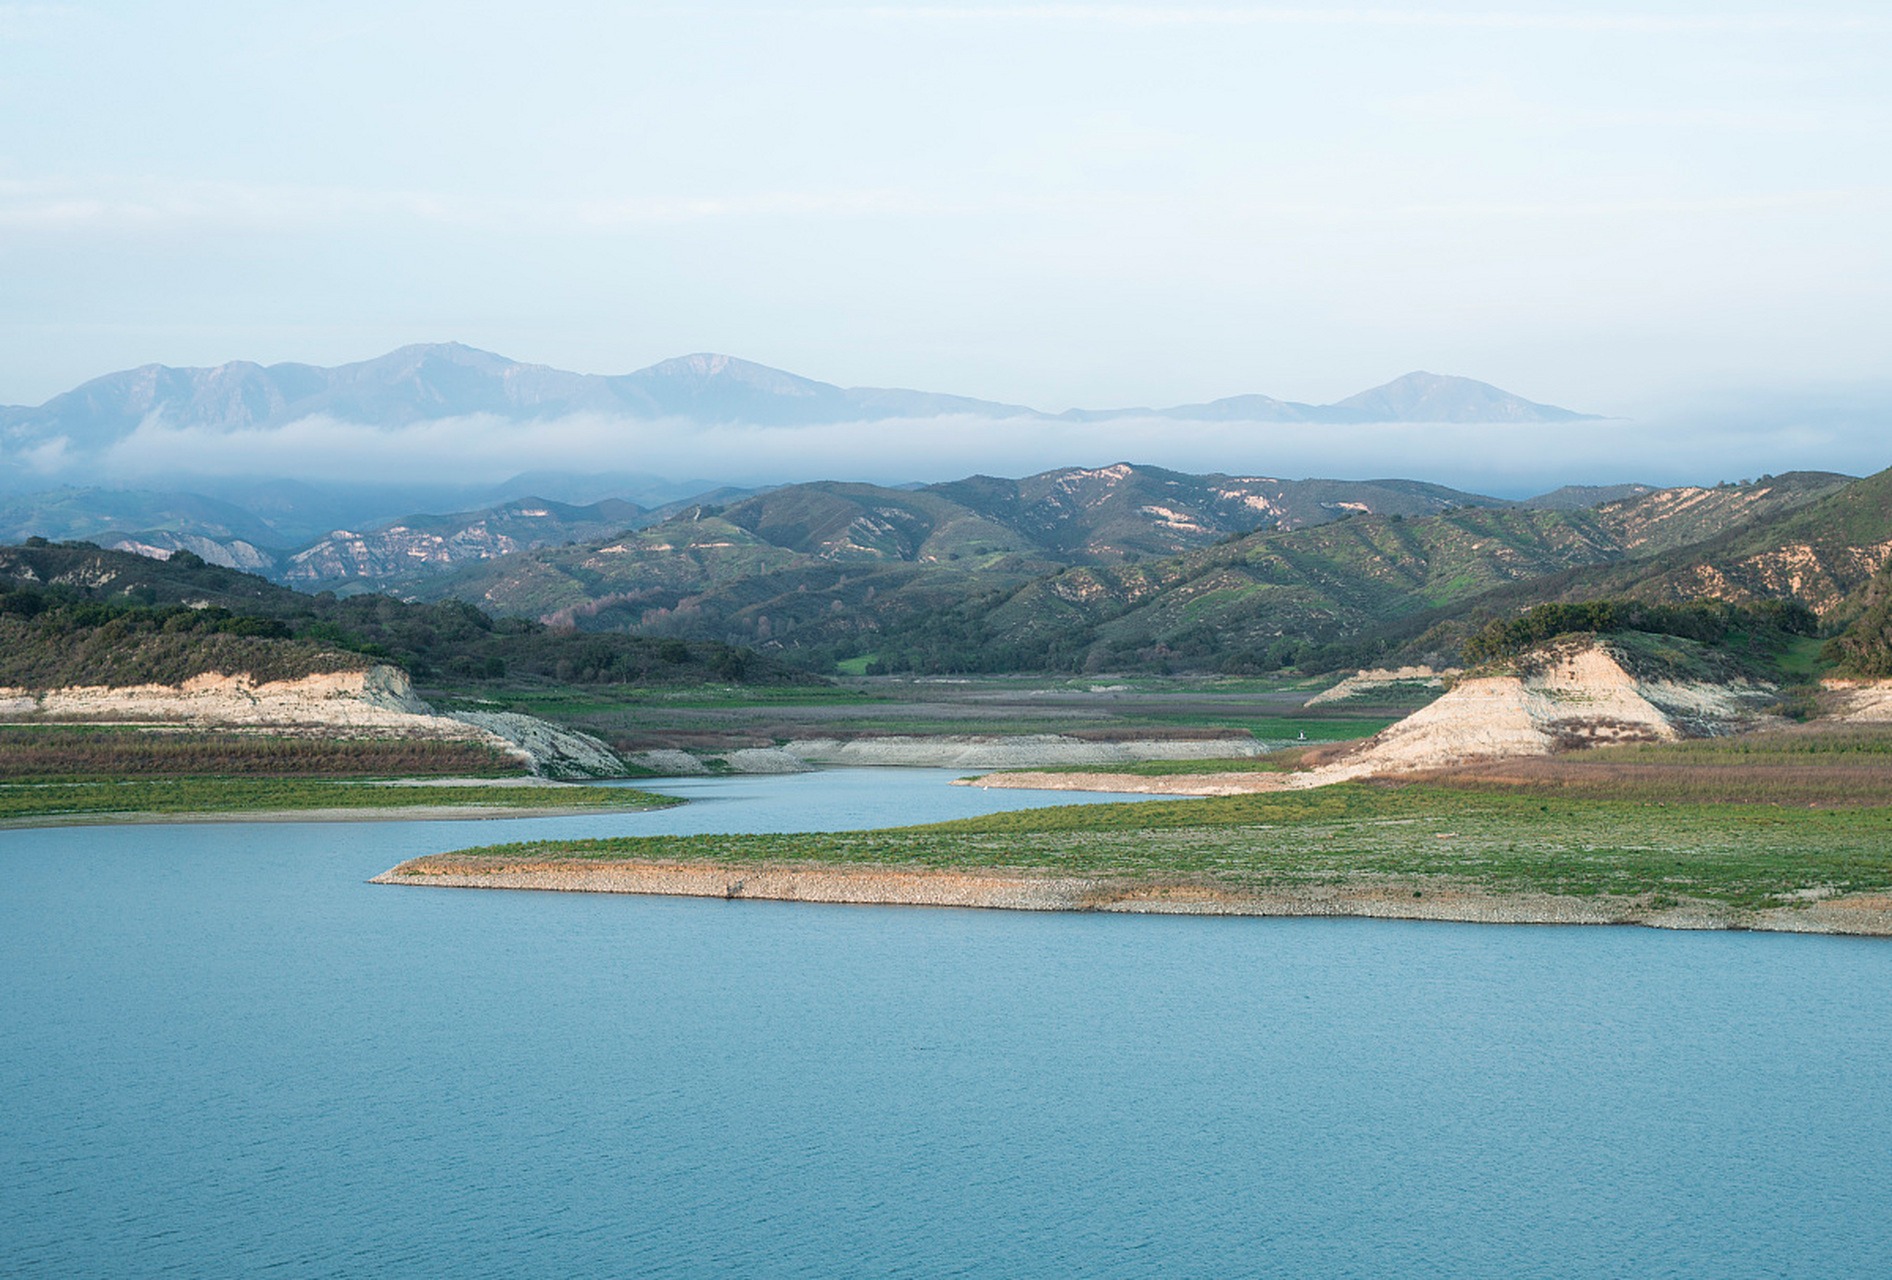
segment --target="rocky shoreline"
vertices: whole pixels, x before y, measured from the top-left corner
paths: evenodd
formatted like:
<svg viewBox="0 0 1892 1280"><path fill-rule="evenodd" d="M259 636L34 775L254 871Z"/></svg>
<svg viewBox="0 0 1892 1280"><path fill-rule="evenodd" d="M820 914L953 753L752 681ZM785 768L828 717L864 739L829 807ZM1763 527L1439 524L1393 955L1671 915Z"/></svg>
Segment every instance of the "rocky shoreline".
<svg viewBox="0 0 1892 1280"><path fill-rule="evenodd" d="M1562 896L1538 893L1503 893L1437 882L1378 879L1347 884L1257 888L1184 881L1157 881L1061 876L1002 869L946 870L916 867L491 857L445 854L412 859L372 879L372 884L679 896L864 905L940 906L987 909L1272 917L1354 917L1471 923L1632 925L1685 930L1743 930L1892 937L1892 895L1856 895L1758 911L1746 911L1700 901L1660 907L1645 898Z"/></svg>

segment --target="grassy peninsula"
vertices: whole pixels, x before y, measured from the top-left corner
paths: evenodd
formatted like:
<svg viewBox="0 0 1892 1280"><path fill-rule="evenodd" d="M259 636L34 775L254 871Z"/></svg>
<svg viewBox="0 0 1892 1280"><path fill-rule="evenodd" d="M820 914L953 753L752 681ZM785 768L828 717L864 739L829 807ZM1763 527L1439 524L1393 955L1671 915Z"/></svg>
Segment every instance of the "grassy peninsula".
<svg viewBox="0 0 1892 1280"><path fill-rule="evenodd" d="M739 883L749 870L960 875L986 873L1079 886L1050 905L1161 910L1167 898L1192 909L1271 914L1439 914L1470 919L1580 919L1882 932L1892 927L1892 732L1854 728L1845 732L1785 731L1732 740L1604 748L1553 759L1445 771L1421 781L1346 783L1310 790L1175 801L1026 810L937 825L837 834L623 838L488 846L402 864L389 881L579 887L610 867L720 868ZM1862 910L1835 924L1840 903Z"/></svg>

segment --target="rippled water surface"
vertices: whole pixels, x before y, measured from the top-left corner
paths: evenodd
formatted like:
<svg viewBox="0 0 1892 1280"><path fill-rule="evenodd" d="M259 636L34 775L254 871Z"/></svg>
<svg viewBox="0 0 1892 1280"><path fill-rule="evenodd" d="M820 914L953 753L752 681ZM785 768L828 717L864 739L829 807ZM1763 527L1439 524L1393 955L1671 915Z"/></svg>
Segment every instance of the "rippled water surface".
<svg viewBox="0 0 1892 1280"><path fill-rule="evenodd" d="M806 777L681 784L702 803L664 814L492 823L211 825L0 831L0 1273L120 1275L1381 1276L1885 1276L1892 1251L1892 942L1616 929L1061 915L377 887L365 879L412 854L543 833L875 825L1045 800L947 788L940 772L847 771Z"/></svg>

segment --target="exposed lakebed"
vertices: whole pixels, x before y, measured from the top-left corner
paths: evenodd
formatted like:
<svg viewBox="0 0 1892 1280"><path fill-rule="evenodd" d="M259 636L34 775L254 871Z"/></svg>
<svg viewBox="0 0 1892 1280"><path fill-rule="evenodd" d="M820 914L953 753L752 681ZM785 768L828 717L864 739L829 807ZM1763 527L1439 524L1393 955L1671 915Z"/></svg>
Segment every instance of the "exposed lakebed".
<svg viewBox="0 0 1892 1280"><path fill-rule="evenodd" d="M397 892L363 882L400 859L496 839L670 831L805 830L933 820L1064 798L950 787L942 771L843 771L792 777L694 780L666 787L698 802L663 812L484 822L156 826L0 832L0 1026L0 1238L9 1267L30 1273L841 1275L1877 1275L1892 1239L1892 948L1877 940L1361 921L1136 918L546 894Z"/></svg>

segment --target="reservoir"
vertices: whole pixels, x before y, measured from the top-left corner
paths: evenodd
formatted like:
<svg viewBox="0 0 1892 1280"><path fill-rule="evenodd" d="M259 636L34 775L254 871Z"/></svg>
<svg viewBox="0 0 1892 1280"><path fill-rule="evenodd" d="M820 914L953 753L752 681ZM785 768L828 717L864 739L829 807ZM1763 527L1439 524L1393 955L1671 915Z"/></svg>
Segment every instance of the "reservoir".
<svg viewBox="0 0 1892 1280"><path fill-rule="evenodd" d="M1304 1277L1883 1276L1892 1253L1892 942L1873 939L1372 921L1049 914L371 886L365 880L411 856L503 840L606 834L863 828L1106 797L950 788L950 770L840 770L788 777L687 780L664 786L695 801L672 811L494 822L222 823L0 831L0 1272L25 1275L1260 1276Z"/></svg>

